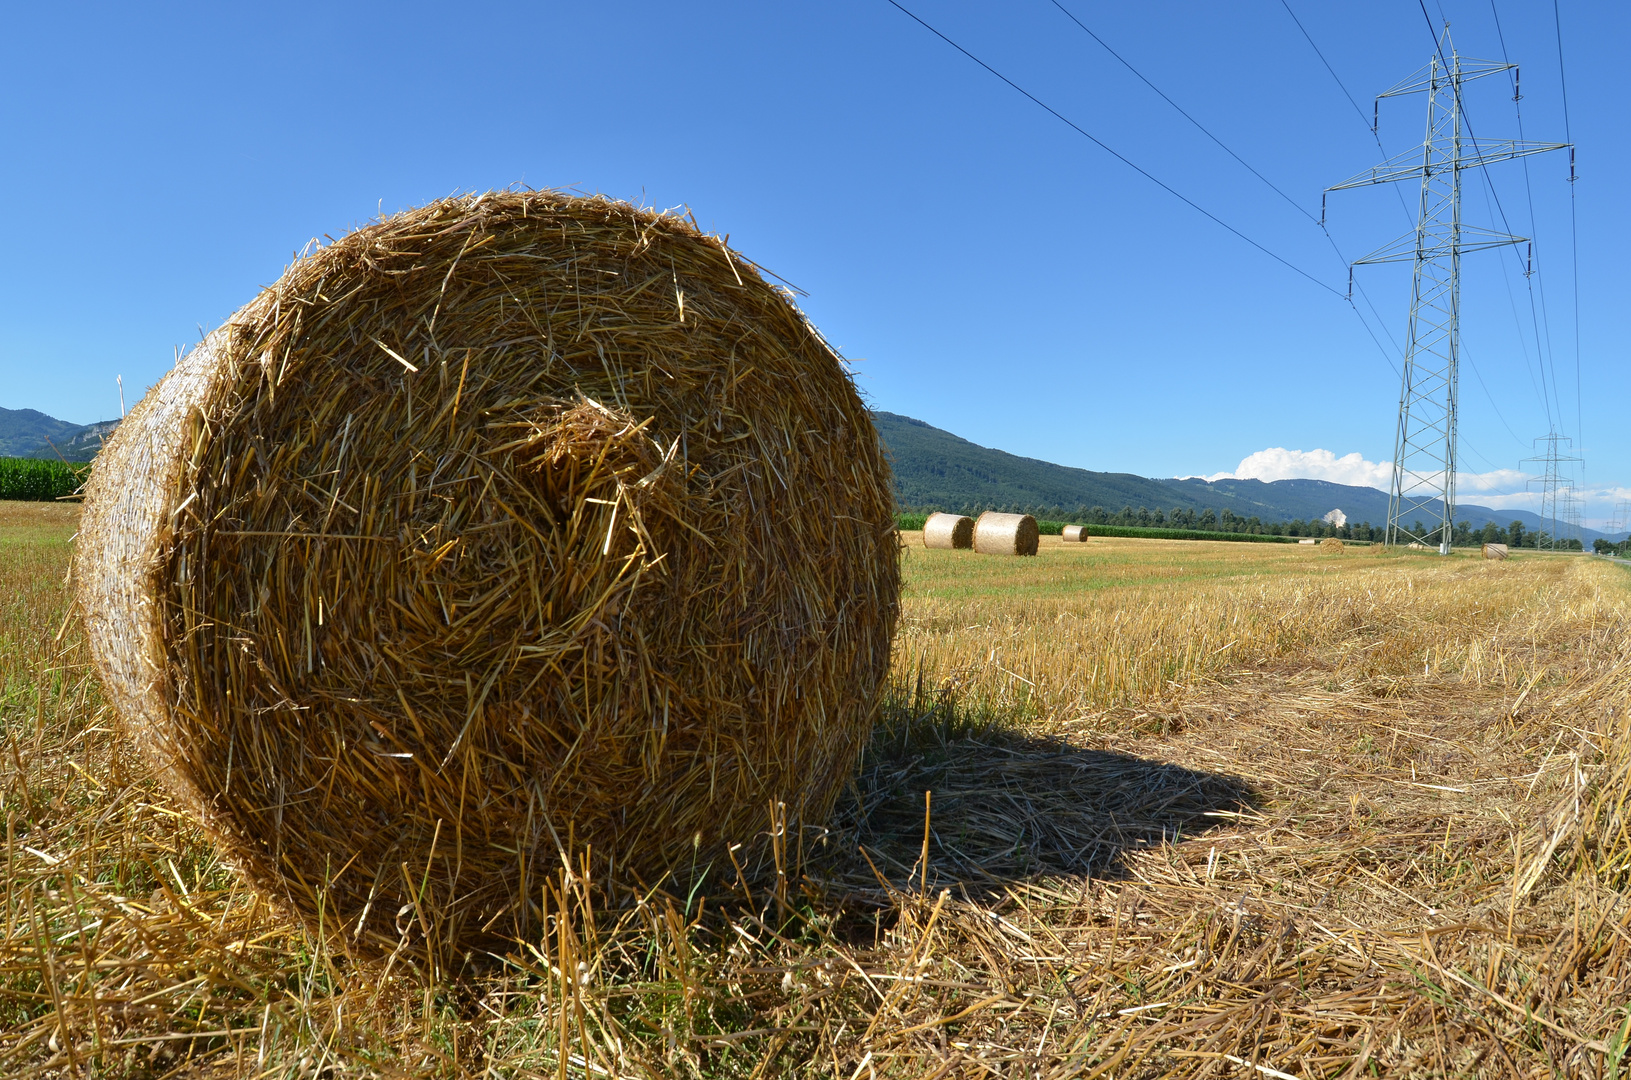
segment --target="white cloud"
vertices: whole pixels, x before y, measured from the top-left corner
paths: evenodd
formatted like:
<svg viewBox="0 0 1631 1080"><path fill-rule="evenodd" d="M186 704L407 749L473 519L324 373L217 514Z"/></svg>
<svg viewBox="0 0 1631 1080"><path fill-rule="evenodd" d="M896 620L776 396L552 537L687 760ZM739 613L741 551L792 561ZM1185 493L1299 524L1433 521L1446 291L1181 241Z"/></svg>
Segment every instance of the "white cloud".
<svg viewBox="0 0 1631 1080"><path fill-rule="evenodd" d="M1209 481L1224 479L1258 479L1267 482L1285 479L1315 479L1356 486L1367 486L1386 490L1391 480L1391 464L1366 461L1358 451L1339 457L1329 450L1290 450L1278 447L1261 450L1247 456L1234 471L1217 473L1203 478Z"/></svg>
<svg viewBox="0 0 1631 1080"><path fill-rule="evenodd" d="M1531 478L1531 474L1511 469L1501 469L1483 473L1470 473L1462 472L1457 474L1457 491L1458 497L1469 492L1511 493L1511 498L1524 491Z"/></svg>

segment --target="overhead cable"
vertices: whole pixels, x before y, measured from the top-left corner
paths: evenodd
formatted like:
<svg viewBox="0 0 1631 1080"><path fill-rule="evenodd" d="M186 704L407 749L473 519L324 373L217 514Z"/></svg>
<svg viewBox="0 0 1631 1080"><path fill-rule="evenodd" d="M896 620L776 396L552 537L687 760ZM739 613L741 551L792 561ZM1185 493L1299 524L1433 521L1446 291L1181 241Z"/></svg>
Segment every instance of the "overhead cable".
<svg viewBox="0 0 1631 1080"><path fill-rule="evenodd" d="M1174 197L1248 244L1319 287L1341 298L1343 293L1292 263L1204 208L1126 157L981 59L895 0L887 0L890 4L975 63L1088 140Z"/></svg>
<svg viewBox="0 0 1631 1080"><path fill-rule="evenodd" d="M1349 262L1322 221L1276 185L1217 136L1121 55L1058 0L1050 0L1063 14L1158 96L1277 195L1320 229L1345 268ZM1395 374L1400 374L1399 369L1349 294L1345 299ZM1391 340L1386 324L1362 284L1355 282L1356 287ZM1395 351L1403 354L1394 341Z"/></svg>
<svg viewBox="0 0 1631 1080"><path fill-rule="evenodd" d="M1557 0L1553 0L1554 14L1554 24L1559 64L1559 71L1565 127L1565 136L1571 147L1570 199L1572 275L1574 310L1574 341L1577 393L1577 436L1582 438L1580 348L1578 245L1577 213L1574 182L1576 178L1573 166L1574 154L1561 33L1559 6Z"/></svg>
<svg viewBox="0 0 1631 1080"><path fill-rule="evenodd" d="M1280 0L1283 7L1309 45L1355 110L1360 119L1370 132L1384 160L1388 160L1389 156L1382 142L1374 118L1367 120L1357 102L1286 0ZM1404 201L1402 191L1393 187L1402 211L1413 226L1415 219Z"/></svg>

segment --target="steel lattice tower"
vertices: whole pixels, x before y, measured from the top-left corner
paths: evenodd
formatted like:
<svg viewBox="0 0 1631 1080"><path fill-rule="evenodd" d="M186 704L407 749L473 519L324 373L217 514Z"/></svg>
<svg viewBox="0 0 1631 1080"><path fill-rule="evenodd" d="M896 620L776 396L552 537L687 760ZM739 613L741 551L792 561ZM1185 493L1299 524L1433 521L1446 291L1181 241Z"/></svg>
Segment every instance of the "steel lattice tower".
<svg viewBox="0 0 1631 1080"><path fill-rule="evenodd" d="M1563 465L1581 461L1581 458L1560 451L1572 448L1572 439L1554 432L1535 440L1538 449L1540 444L1546 444L1545 451L1533 457L1523 459L1523 463L1538 463L1543 467L1542 475L1530 481L1541 485L1541 500L1540 517L1551 522L1547 548L1555 550L1558 544L1560 522L1571 527L1575 534L1574 538L1579 539L1579 514L1575 499L1572 479L1563 475ZM1569 445L1560 449L1560 443Z"/></svg>
<svg viewBox="0 0 1631 1080"><path fill-rule="evenodd" d="M1455 499L1459 336L1460 255L1525 242L1526 238L1463 224L1461 214L1461 174L1467 169L1566 147L1560 144L1513 140L1478 140L1467 133L1462 88L1465 82L1518 67L1513 64L1462 58L1453 49L1447 27L1429 64L1376 99L1426 92L1429 100L1424 144L1330 188L1327 192L1411 180L1420 180L1419 212L1415 229L1352 265L1412 262L1413 282L1397 424L1386 544L1419 541L1449 551ZM1419 536L1405 524L1414 518L1428 521Z"/></svg>

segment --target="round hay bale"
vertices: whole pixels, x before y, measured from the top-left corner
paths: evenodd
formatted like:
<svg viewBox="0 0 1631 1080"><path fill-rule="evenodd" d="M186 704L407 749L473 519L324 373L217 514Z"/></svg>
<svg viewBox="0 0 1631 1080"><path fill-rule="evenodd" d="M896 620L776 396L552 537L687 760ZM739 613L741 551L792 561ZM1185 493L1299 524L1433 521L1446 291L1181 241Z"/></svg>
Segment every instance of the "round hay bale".
<svg viewBox="0 0 1631 1080"><path fill-rule="evenodd" d="M245 875L310 921L322 917L368 949L440 955L537 929L543 879L587 860L595 881L655 885L667 872L731 877L730 843L751 861L784 800L786 828L827 816L870 730L896 619L900 568L889 473L876 431L838 355L753 265L680 218L609 200L526 191L451 198L365 226L300 261L177 364L127 418L100 457L84 512L74 574L97 669L127 733Z"/></svg>
<svg viewBox="0 0 1631 1080"><path fill-rule="evenodd" d="M1086 542L1089 537L1088 525L1064 525L1062 531L1062 540L1067 543Z"/></svg>
<svg viewBox="0 0 1631 1080"><path fill-rule="evenodd" d="M1039 532L1035 518L1027 514L1010 514L988 511L983 513L975 523L973 545L975 552L991 554L1035 556L1038 550Z"/></svg>
<svg viewBox="0 0 1631 1080"><path fill-rule="evenodd" d="M1482 555L1484 559L1497 561L1509 558L1509 548L1507 544L1491 543L1482 544Z"/></svg>
<svg viewBox="0 0 1631 1080"><path fill-rule="evenodd" d="M925 547L940 549L969 549L973 547L974 521L970 517L944 513L934 513L926 519L923 529L923 542Z"/></svg>
<svg viewBox="0 0 1631 1080"><path fill-rule="evenodd" d="M1335 553L1342 553L1345 547L1344 542L1340 539L1332 537L1323 539L1319 545L1322 552Z"/></svg>

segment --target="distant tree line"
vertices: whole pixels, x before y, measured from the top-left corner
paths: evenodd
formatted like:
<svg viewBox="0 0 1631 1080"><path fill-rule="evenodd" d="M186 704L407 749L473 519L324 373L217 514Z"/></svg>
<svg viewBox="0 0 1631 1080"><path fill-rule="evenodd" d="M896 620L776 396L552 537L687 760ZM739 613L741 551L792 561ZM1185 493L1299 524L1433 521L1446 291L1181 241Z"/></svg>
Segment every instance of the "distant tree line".
<svg viewBox="0 0 1631 1080"><path fill-rule="evenodd" d="M1362 522L1334 525L1321 519L1263 522L1258 516L1242 517L1231 510L1173 508L1169 510L1125 507L1113 513L1102 506L1081 506L1074 508L1034 505L994 505L978 503L957 509L974 517L986 511L1030 514L1041 520L1151 528L1174 528L1235 533L1384 542L1385 526ZM1511 547L1548 549L1554 546L1548 532L1530 530L1516 519L1504 528L1489 523L1477 530L1468 521L1457 522L1450 533L1452 547L1475 547L1487 543L1501 543ZM1438 531L1428 532L1422 522L1416 521L1412 530L1426 545L1435 547L1442 541ZM1554 547L1559 550L1582 551L1579 539L1559 539ZM939 508L923 507L918 510L927 513ZM1596 549L1601 551L1605 541L1598 541Z"/></svg>

